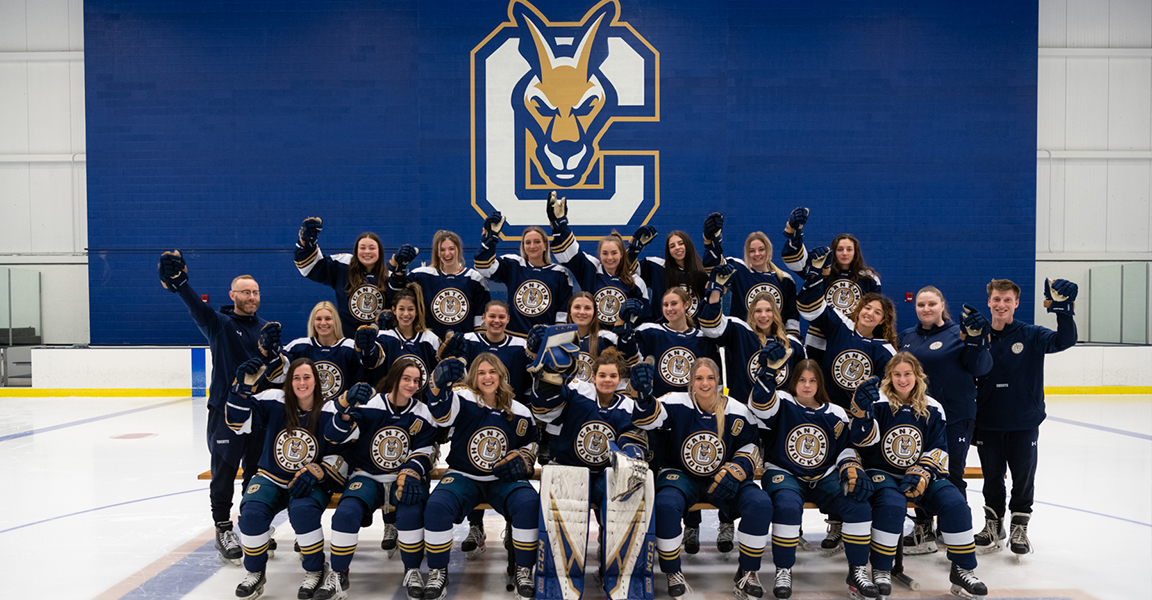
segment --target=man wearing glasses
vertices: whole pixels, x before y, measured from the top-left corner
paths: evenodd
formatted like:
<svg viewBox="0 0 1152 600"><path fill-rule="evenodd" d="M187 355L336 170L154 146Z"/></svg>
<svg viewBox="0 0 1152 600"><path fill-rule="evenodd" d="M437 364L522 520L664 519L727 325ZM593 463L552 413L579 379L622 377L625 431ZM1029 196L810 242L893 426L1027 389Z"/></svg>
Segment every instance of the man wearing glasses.
<svg viewBox="0 0 1152 600"><path fill-rule="evenodd" d="M235 305L223 307L217 312L207 305L188 283L187 268L180 251L164 252L160 258L159 273L162 285L182 299L196 325L209 342L212 359L212 374L208 402L207 436L211 459L210 499L212 516L216 529L216 548L224 560L240 565L242 551L231 521L232 500L237 469L243 460L243 489L247 489L250 478L255 474L262 449L260 435L237 435L225 423L225 404L234 377L240 364L253 357L262 357L266 353L278 353L279 327L276 323L268 324L256 315L261 300L258 283L249 275L238 276L232 282L229 296Z"/></svg>

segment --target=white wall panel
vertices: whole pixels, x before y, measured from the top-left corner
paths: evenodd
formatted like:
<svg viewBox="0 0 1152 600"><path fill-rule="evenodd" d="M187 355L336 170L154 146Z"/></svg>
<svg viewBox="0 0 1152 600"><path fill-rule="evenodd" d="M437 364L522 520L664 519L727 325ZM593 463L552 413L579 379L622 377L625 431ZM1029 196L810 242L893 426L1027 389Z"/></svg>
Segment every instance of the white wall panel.
<svg viewBox="0 0 1152 600"><path fill-rule="evenodd" d="M1148 226L1149 218L1149 178L1152 171L1148 161L1130 160L1108 160L1106 251L1113 252L1143 252L1148 250L1150 239Z"/></svg>
<svg viewBox="0 0 1152 600"><path fill-rule="evenodd" d="M1036 219L1037 226L1036 247L1036 252L1049 252L1050 243L1050 235L1049 218L1051 214L1050 201L1052 178L1052 160L1045 158L1038 158L1036 170L1036 188L1037 192Z"/></svg>
<svg viewBox="0 0 1152 600"><path fill-rule="evenodd" d="M30 0L27 4L27 29L29 33L27 44L27 51L66 51L69 47L69 36L70 32L69 19L69 0Z"/></svg>
<svg viewBox="0 0 1152 600"><path fill-rule="evenodd" d="M1067 47L1067 0L1039 0L1039 47L1044 48L1053 47L1058 48Z"/></svg>
<svg viewBox="0 0 1152 600"><path fill-rule="evenodd" d="M1144 58L1110 58L1109 62L1108 103L1108 150L1148 150L1152 141L1152 59Z"/></svg>
<svg viewBox="0 0 1152 600"><path fill-rule="evenodd" d="M71 101L70 106L70 118L71 128L70 147L72 153L84 152L86 147L85 89L84 68L84 62L68 62Z"/></svg>
<svg viewBox="0 0 1152 600"><path fill-rule="evenodd" d="M1147 48L1152 46L1152 3L1148 0L1111 0L1109 7L1109 47L1116 48Z"/></svg>
<svg viewBox="0 0 1152 600"><path fill-rule="evenodd" d="M29 184L32 206L28 223L31 233L31 251L35 253L50 253L73 252L74 248L73 203L72 199L73 187L73 178L71 165L67 163L37 163L29 166Z"/></svg>
<svg viewBox="0 0 1152 600"><path fill-rule="evenodd" d="M0 52L27 52L27 0L0 0Z"/></svg>
<svg viewBox="0 0 1152 600"><path fill-rule="evenodd" d="M71 140L72 136L71 103L71 76L68 62L54 61L50 62L28 62L28 125L30 142L29 149L31 154L68 154L72 152Z"/></svg>
<svg viewBox="0 0 1152 600"><path fill-rule="evenodd" d="M1038 177L1041 170L1045 170L1047 174L1046 185L1051 192L1042 198L1038 197L1037 232L1037 253L1055 253L1064 251L1064 221L1065 177L1066 169L1065 160L1061 159L1050 160L1046 158L1038 158ZM1044 212L1040 212L1040 206L1044 206Z"/></svg>
<svg viewBox="0 0 1152 600"><path fill-rule="evenodd" d="M1078 48L1106 48L1109 44L1109 0L1068 0L1067 9L1067 20L1068 26L1067 47Z"/></svg>
<svg viewBox="0 0 1152 600"><path fill-rule="evenodd" d="M1038 63L1037 94L1038 98L1037 115L1037 147L1049 150L1065 150L1066 129L1066 81L1067 59L1063 57L1040 57Z"/></svg>
<svg viewBox="0 0 1152 600"><path fill-rule="evenodd" d="M28 78L28 66L24 63L8 63L0 62L0 131L4 132L0 137L0 154L27 154L29 149L27 112L28 94L27 84Z"/></svg>
<svg viewBox="0 0 1152 600"><path fill-rule="evenodd" d="M31 246L29 222L31 208L27 164L0 164L0 215L4 216L0 220L0 253L8 253L27 252Z"/></svg>
<svg viewBox="0 0 1152 600"><path fill-rule="evenodd" d="M1106 206L1108 173L1106 161L1074 160L1067 160L1065 177L1066 191L1066 199L1064 207L1064 252L1105 252L1105 236L1107 232L1106 211L1100 210Z"/></svg>
<svg viewBox="0 0 1152 600"><path fill-rule="evenodd" d="M1104 150L1108 148L1108 58L1089 58L1071 57L1067 59L1066 150Z"/></svg>
<svg viewBox="0 0 1152 600"><path fill-rule="evenodd" d="M69 10L68 14L69 22L69 44L68 49L71 51L82 51L84 48L83 0L68 0Z"/></svg>

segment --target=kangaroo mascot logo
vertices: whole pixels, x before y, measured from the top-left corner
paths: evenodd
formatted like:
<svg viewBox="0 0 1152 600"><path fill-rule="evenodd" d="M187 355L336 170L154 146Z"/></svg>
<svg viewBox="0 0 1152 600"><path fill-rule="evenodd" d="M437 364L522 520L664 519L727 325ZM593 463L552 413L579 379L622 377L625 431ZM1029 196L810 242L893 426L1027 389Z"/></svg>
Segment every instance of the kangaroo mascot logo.
<svg viewBox="0 0 1152 600"><path fill-rule="evenodd" d="M638 146L643 136L629 135L631 125L615 125L622 135L612 136L614 123L659 121L659 54L628 23L621 21L619 0L603 0L587 11L579 21L551 21L526 0L511 0L506 20L472 51L472 204L482 216L499 209L511 225L528 225L544 221L547 192L555 189L568 198L572 226L600 226L597 235L611 228L646 223L659 205L658 151Z"/></svg>

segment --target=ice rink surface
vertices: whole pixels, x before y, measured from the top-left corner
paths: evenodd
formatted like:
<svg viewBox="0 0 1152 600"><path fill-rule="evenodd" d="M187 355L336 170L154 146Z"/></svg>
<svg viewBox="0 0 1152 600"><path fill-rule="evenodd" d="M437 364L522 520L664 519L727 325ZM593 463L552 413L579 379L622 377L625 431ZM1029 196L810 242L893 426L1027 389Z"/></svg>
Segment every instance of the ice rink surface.
<svg viewBox="0 0 1152 600"><path fill-rule="evenodd" d="M206 481L195 479L207 466L204 398L0 398L0 455L4 460L0 506L0 563L5 597L69 599L232 599L244 569L220 562L213 547ZM990 598L1152 599L1152 396L1049 396L1047 421L1041 427L1037 501L1029 531L1036 553L1019 560L1007 550L981 557L977 575L990 587ZM502 517L487 513L488 551L472 562L453 548L448 598L510 598L504 587L505 553L501 545ZM359 549L352 564L349 598L404 600L399 556L389 560L379 546L382 528L379 518L361 533ZM683 561L693 598L730 599L736 555L727 559L714 549L717 519L714 512L704 514L701 552ZM794 572L794 598L846 598L844 554L827 558L818 551L799 553ZM294 600L303 572L292 549L294 536L285 513L276 519L279 552L269 563L264 598ZM893 598L949 598L946 559L941 553L906 558L905 570L923 586L918 593L894 584ZM805 511L804 537L818 547L826 528L818 511ZM981 480L970 481L969 502L977 529L983 526ZM769 598L774 569L767 552L760 576ZM657 598L667 598L664 576L656 575ZM466 535L465 525L456 527L457 542ZM593 591L586 598L605 598L605 593ZM968 464L979 464L974 448Z"/></svg>

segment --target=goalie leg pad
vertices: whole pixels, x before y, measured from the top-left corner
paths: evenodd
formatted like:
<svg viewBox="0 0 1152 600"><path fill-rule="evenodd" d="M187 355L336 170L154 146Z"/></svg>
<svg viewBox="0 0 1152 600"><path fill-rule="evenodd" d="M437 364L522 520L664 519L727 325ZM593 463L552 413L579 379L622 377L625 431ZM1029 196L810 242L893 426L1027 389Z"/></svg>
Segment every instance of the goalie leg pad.
<svg viewBox="0 0 1152 600"><path fill-rule="evenodd" d="M542 470L540 485L539 537L543 543L539 544L536 574L536 598L540 600L575 600L582 596L584 589L584 567L586 563L590 493L589 472L586 468L548 464Z"/></svg>
<svg viewBox="0 0 1152 600"><path fill-rule="evenodd" d="M620 500L633 487L630 481L632 469L628 463L641 461L620 456L616 468L609 466L603 474L605 493L601 503L601 521L604 543L603 581L607 595L612 600L651 600L654 596L653 572L656 542L655 521L653 517L655 502L655 488L652 472L645 469L645 479L641 488L625 498Z"/></svg>

